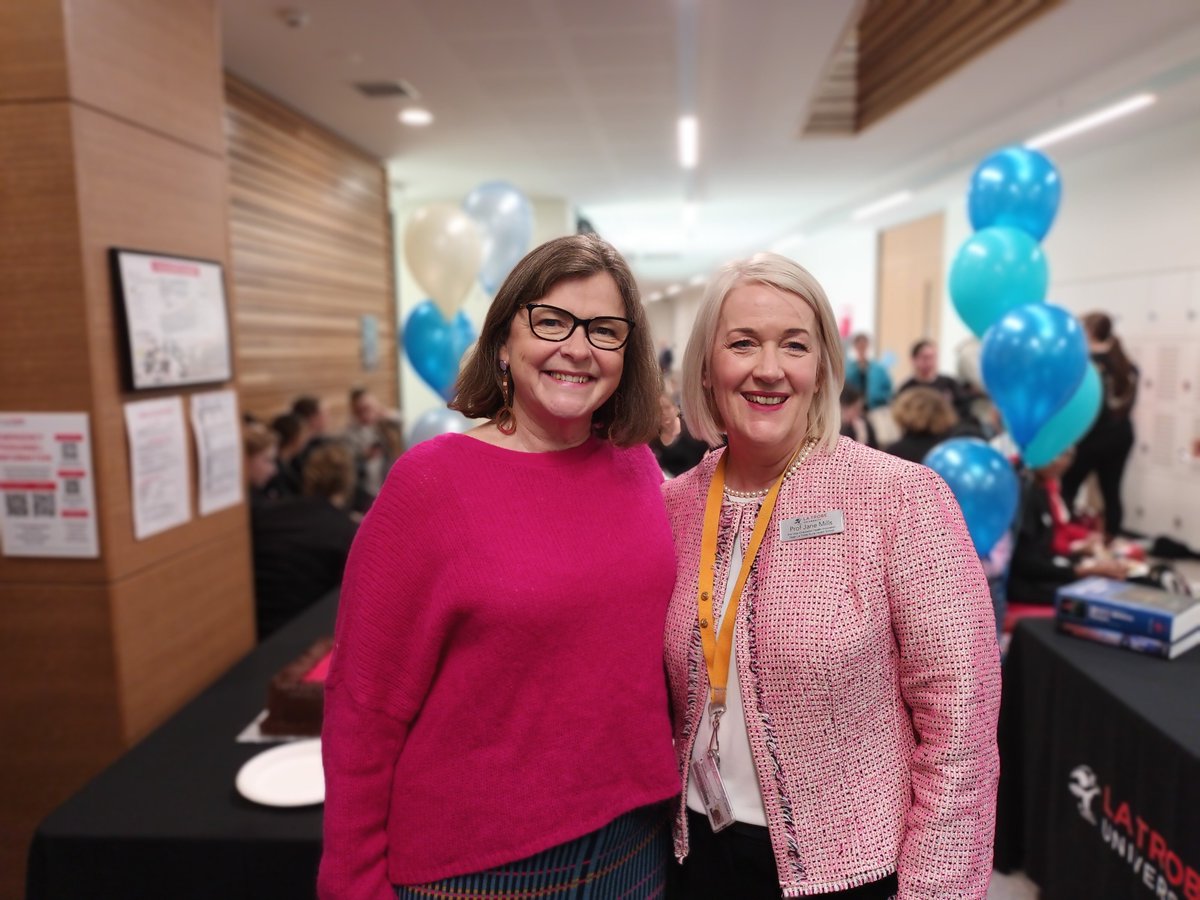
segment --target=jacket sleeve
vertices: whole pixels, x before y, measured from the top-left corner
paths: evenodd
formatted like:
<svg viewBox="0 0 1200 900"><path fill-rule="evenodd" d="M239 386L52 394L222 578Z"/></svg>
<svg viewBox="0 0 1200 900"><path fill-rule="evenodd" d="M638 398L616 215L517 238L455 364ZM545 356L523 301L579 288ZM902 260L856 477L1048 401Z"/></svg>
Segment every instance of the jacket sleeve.
<svg viewBox="0 0 1200 900"><path fill-rule="evenodd" d="M911 714L917 744L911 762L912 803L907 817L898 867L900 900L924 900L986 897L991 871L999 763L996 733L1000 694L1000 672L993 613L986 581L958 506L945 483L923 465L906 470L897 522L887 554L887 577L893 627L898 645L900 689Z"/></svg>
<svg viewBox="0 0 1200 900"><path fill-rule="evenodd" d="M326 793L323 822L323 850L318 879L320 900L395 900L388 875L388 812L392 799L396 765L411 723L427 694L442 642L443 627L435 595L439 559L445 559L439 537L446 529L445 522L434 523L425 473L415 449L395 464L386 484L360 527L351 550L340 595L333 656L326 682L322 745Z"/></svg>

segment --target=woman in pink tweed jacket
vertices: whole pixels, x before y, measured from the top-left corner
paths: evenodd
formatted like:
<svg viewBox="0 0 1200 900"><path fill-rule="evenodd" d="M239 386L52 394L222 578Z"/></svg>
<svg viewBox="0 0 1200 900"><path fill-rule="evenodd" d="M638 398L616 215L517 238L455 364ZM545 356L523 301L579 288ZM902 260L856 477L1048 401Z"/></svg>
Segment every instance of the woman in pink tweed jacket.
<svg viewBox="0 0 1200 900"><path fill-rule="evenodd" d="M724 268L711 283L696 319L683 367L683 415L697 437L727 446L663 488L679 557L676 584L668 614L665 647L683 792L674 838L684 898L710 897L985 898L990 875L998 762L995 732L1000 692L999 662L987 585L955 499L932 469L883 455L838 434L843 362L836 323L824 291L808 272L781 256L762 254ZM720 667L723 611L733 607L731 663L725 676ZM763 531L754 534L759 510L770 504Z"/></svg>

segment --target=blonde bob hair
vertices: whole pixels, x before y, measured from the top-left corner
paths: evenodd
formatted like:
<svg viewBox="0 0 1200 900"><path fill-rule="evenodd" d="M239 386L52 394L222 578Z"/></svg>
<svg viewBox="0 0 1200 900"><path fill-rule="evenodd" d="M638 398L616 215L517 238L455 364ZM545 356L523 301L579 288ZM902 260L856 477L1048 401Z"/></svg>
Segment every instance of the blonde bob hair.
<svg viewBox="0 0 1200 900"><path fill-rule="evenodd" d="M819 350L817 384L809 411L807 436L817 438L819 447L831 453L837 442L840 429L840 396L844 380L844 358L836 320L823 288L809 272L789 259L774 253L762 252L747 259L732 262L721 268L709 283L695 319L683 360L682 377L682 408L685 421L692 434L715 448L724 442L725 429L711 389L704 386L716 340L721 309L726 298L734 288L748 284L761 284L799 296L814 312Z"/></svg>

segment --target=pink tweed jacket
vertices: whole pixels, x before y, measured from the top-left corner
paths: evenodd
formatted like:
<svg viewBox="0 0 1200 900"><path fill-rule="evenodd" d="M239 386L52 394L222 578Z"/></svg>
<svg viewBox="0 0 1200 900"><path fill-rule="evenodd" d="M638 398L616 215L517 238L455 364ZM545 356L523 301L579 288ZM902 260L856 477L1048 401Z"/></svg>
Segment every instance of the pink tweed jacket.
<svg viewBox="0 0 1200 900"><path fill-rule="evenodd" d="M995 734L1000 694L999 659L988 589L958 506L944 482L930 469L880 453L842 437L833 453L816 452L786 481L739 606L735 653L750 739L783 894L792 897L849 889L898 872L901 900L986 897L991 868L998 766ZM709 687L696 614L697 573L706 493L720 452L663 487L677 548L678 573L666 626L665 653L671 689L677 756L686 799L688 766ZM726 502L720 524L715 584L725 584L735 532L746 547L754 520ZM837 511L844 513L844 532L782 542L779 522ZM681 861L689 850L684 798L676 822L676 854Z"/></svg>

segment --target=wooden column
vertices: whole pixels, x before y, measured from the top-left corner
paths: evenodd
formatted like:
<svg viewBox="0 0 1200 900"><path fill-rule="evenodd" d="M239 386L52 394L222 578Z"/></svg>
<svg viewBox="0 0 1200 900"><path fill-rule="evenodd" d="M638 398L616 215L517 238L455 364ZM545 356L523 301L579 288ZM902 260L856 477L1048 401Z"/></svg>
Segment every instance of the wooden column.
<svg viewBox="0 0 1200 900"><path fill-rule="evenodd" d="M0 412L87 412L91 426L101 557L96 560L0 558L0 659L5 677L0 713L0 896L22 896L26 853L33 828L43 816L245 653L253 645L253 599L246 509L243 505L200 518L195 505L193 456L193 518L184 525L138 542L133 537L129 461L121 408L128 400L193 392L125 393L120 376L120 342L106 254L112 245L219 260L230 269L219 21L216 0L169 3L150 0L25 0L4 5L0 18L0 279L4 325L0 330Z"/></svg>

